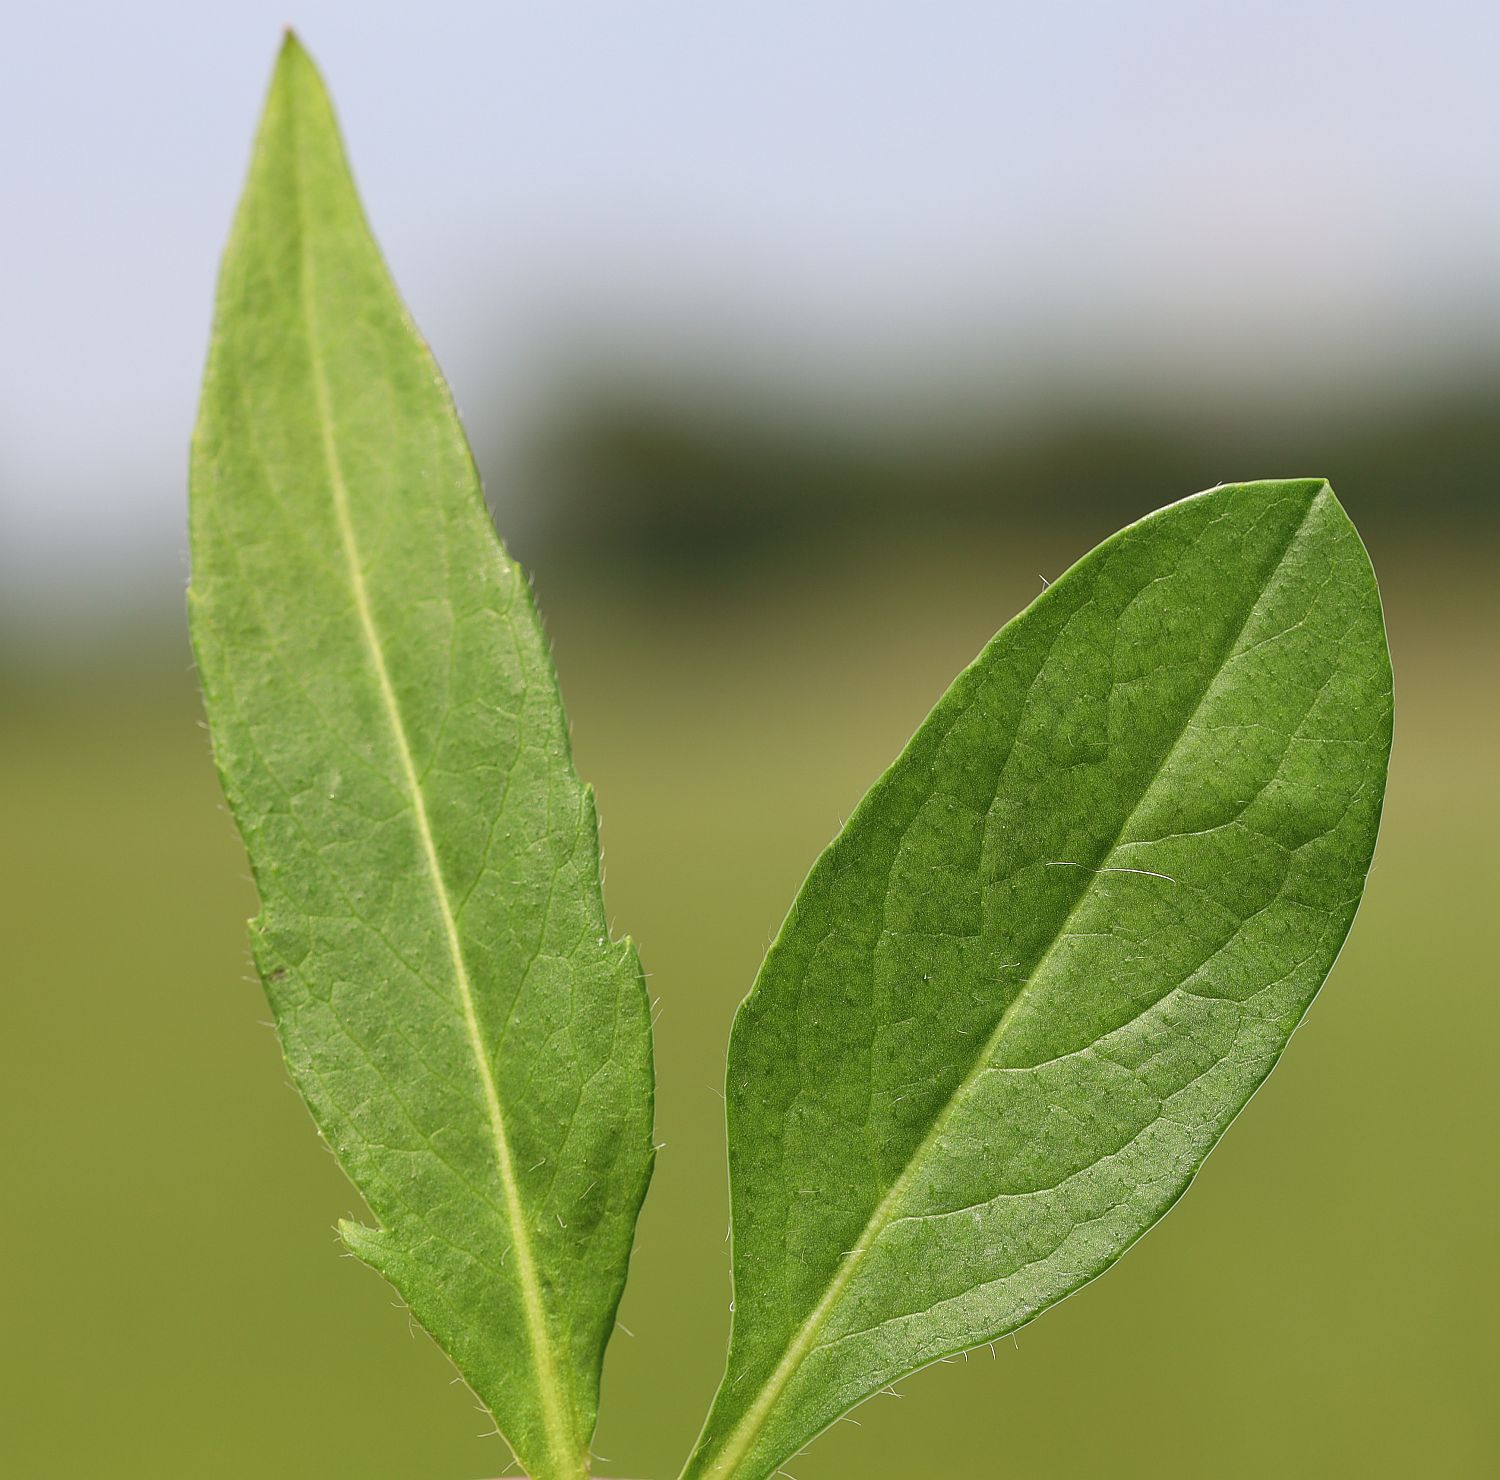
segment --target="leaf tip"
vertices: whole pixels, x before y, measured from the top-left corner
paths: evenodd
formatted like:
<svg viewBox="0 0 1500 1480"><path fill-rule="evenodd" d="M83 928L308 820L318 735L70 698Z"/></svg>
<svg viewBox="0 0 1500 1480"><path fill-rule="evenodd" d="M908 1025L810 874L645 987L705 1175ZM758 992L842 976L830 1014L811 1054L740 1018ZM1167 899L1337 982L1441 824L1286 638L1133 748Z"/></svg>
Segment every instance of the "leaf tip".
<svg viewBox="0 0 1500 1480"><path fill-rule="evenodd" d="M296 32L290 25L284 28L274 70L273 85L279 87L292 86L301 81L312 80L321 90L322 82L315 63Z"/></svg>

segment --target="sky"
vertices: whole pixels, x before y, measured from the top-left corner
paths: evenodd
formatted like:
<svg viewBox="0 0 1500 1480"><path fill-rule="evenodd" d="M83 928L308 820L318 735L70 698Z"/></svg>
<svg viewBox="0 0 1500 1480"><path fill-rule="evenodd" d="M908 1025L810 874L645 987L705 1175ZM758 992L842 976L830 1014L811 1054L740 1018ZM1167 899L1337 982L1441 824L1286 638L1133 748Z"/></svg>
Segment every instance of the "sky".
<svg viewBox="0 0 1500 1480"><path fill-rule="evenodd" d="M53 4L12 8L0 76L0 192L6 223L0 234L0 619L35 622L78 602L183 580L186 449L208 335L214 276L281 28L293 23L332 86L370 215L402 288L465 406L484 407L475 440L503 446L579 372L726 374L800 409L908 407L973 392L1024 404L1028 385L1067 375L1127 389L1139 380L1285 390L1493 354L1500 318L1499 6L1476 3L991 3L579 3L575 0L333 4L310 0Z"/></svg>

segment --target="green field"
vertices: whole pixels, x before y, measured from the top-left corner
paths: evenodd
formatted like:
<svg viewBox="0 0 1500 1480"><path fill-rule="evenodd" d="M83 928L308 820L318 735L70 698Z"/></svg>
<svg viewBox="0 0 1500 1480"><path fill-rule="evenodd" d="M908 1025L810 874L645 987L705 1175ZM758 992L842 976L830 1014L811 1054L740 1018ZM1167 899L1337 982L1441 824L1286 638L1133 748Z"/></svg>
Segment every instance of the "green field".
<svg viewBox="0 0 1500 1480"><path fill-rule="evenodd" d="M183 638L145 633L120 663L10 671L0 700L6 988L3 1427L0 1468L18 1477L474 1480L504 1471L508 1453L448 1366L374 1274L339 1254L332 1224L357 1204L286 1080L245 946L253 893L210 764ZM887 1476L1171 1477L1485 1476L1500 1472L1500 1300L1492 1255L1500 999L1489 931L1499 894L1494 633L1500 630L1486 547L1465 553L1405 536L1373 545L1386 594L1397 677L1397 731L1386 823L1364 907L1345 955L1274 1078L1235 1126L1181 1206L1106 1278L995 1349L920 1375L862 1409L791 1466L800 1480ZM658 999L659 1165L605 1382L601 1473L670 1478L716 1383L728 1322L727 1210L719 1085L728 1021L807 865L946 684L991 632L1106 529L1032 531L1023 540L770 558L726 587L550 579L542 587L583 773L598 786L615 929L636 937Z"/></svg>

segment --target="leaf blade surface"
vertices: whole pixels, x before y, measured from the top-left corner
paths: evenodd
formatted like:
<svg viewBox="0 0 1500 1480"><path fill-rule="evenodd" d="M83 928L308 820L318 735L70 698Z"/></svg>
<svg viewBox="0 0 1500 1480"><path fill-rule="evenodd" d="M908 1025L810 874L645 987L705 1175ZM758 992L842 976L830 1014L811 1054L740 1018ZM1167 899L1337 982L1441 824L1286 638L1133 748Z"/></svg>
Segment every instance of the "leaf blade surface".
<svg viewBox="0 0 1500 1480"><path fill-rule="evenodd" d="M1324 482L1222 487L1159 512L1094 550L1003 631L956 682L812 870L734 1023L727 1082L736 1308L727 1373L687 1475L765 1476L857 1401L916 1368L1014 1329L1100 1272L1165 1212L1280 1053L1348 933L1374 845L1390 739L1390 672L1378 595L1362 545Z"/></svg>
<svg viewBox="0 0 1500 1480"><path fill-rule="evenodd" d="M633 945L608 938L592 793L577 780L551 659L526 583L497 540L447 388L401 304L363 218L322 81L291 37L280 58L225 262L193 456L191 625L220 774L249 853L262 903L251 939L289 1067L320 1128L382 1226L340 1225L347 1246L389 1278L484 1401L529 1473L546 1478L586 1476L600 1370L651 1165L652 1078L648 1002Z"/></svg>

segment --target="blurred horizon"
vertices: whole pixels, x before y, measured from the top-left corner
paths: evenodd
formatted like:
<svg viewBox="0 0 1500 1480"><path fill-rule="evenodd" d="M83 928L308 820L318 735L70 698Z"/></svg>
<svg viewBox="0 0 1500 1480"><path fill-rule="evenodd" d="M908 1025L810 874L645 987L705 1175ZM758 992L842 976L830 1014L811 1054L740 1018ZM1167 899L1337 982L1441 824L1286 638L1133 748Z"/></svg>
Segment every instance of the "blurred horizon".
<svg viewBox="0 0 1500 1480"><path fill-rule="evenodd" d="M1046 527L1099 534L1215 483L1293 476L1327 476L1367 537L1442 536L1499 552L1500 361L1495 366L1429 376L1415 390L1366 385L1320 402L1253 400L1192 386L1174 401L1150 385L1087 394L1030 386L1027 397L992 407L903 405L882 418L864 410L782 405L743 364L719 364L717 377L593 367L508 438L497 436L492 394L464 418L501 536L535 580L654 581L696 589L738 583L778 546L791 561L836 562L850 540L1002 539ZM108 571L91 571L88 550L66 568L14 545L0 596L0 670L85 660L129 634L182 630L187 564L185 530L157 548L117 545Z"/></svg>
<svg viewBox="0 0 1500 1480"><path fill-rule="evenodd" d="M1500 88L1500 8L1473 0L1010 5L782 0L369 4L60 0L14 15L0 104L5 354L0 372L0 897L6 899L7 1030L0 1043L8 1203L0 1467L31 1478L474 1480L507 1467L489 1420L375 1275L337 1256L333 1221L363 1213L289 1085L247 955L253 889L215 779L184 628L186 458L218 264L282 23L291 18L329 79L377 238L453 386L503 538L537 585L584 775L598 790L613 928L637 939L657 1004L658 1164L606 1373L598 1448L604 1475L674 1474L720 1373L730 1302L721 1077L728 1022L807 867L960 668L1051 579L1124 523L1217 482L1327 475L1370 548L1385 603L1397 683L1396 741L1381 842L1352 940L1282 1063L1172 1214L1102 1280L993 1351L919 1375L821 1438L792 1468L802 1480L1012 1474L1033 1480L1486 1477L1500 1471L1500 1287L1491 1265L1498 1004L1487 924L1499 886L1494 653L1500 630Z"/></svg>

